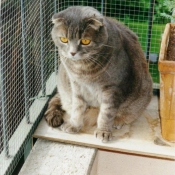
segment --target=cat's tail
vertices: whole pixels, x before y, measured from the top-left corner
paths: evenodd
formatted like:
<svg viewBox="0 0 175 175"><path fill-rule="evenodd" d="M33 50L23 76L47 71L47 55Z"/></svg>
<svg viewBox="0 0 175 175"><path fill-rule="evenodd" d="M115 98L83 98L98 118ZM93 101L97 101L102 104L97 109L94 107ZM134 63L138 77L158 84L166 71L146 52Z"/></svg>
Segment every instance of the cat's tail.
<svg viewBox="0 0 175 175"><path fill-rule="evenodd" d="M53 127L57 127L61 125L62 123L63 125L64 119L63 121L63 116L65 112L62 108L61 102L58 94L56 94L50 101L48 105L48 106L47 110L44 115L45 119L47 122L49 126Z"/></svg>

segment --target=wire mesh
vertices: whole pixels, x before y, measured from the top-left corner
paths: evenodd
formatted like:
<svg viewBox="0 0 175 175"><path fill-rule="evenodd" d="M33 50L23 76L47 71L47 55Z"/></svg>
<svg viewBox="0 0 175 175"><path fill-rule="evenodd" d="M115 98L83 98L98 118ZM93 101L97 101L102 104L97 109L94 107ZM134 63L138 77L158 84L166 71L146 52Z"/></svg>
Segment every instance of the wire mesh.
<svg viewBox="0 0 175 175"><path fill-rule="evenodd" d="M161 35L164 29L164 25L167 21L160 17L160 12L164 1L160 0L154 1L138 0L98 0L94 1L82 0L1 0L0 13L0 39L1 43L0 50L0 127L0 154L4 149L6 157L10 156L9 147L15 147L19 141L17 139L13 145L9 145L9 141L24 117L26 118L26 122L30 123L29 109L32 103L31 98L37 96L40 91L45 95L45 84L48 78L53 71L57 72L58 56L57 50L51 40L50 32L52 27L51 22L51 18L53 14L70 6L80 5L96 7L103 15L117 19L126 25L138 35L142 48L144 51L149 63L149 69L155 83L159 83L159 75L157 65L161 39ZM9 168L9 172L12 172L23 153L22 152L17 155L16 161ZM22 151L25 144L21 148Z"/></svg>
<svg viewBox="0 0 175 175"><path fill-rule="evenodd" d="M4 155L7 158L11 158L11 152L9 152L9 148L15 148L19 141L18 139L11 145L9 145L9 141L15 132L23 118L26 117L26 122L30 124L29 109L33 101L29 98L37 96L40 91L45 95L45 83L49 76L54 70L54 48L55 48L50 36L51 28L51 18L54 12L54 1L50 0L2 0L0 8L1 15L0 22L0 38L1 42L0 51L1 58L0 63L0 101L1 105L0 116L0 154L4 149ZM17 163L22 155L22 154L18 157ZM13 164L11 167L15 167Z"/></svg>

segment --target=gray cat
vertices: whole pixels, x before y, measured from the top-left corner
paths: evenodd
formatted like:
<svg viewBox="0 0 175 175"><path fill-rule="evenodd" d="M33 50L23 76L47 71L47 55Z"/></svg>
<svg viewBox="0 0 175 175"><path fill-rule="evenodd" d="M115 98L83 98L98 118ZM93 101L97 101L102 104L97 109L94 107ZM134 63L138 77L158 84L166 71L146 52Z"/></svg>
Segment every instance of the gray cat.
<svg viewBox="0 0 175 175"><path fill-rule="evenodd" d="M152 80L150 76L144 54L139 43L136 35L126 27L117 21L112 19L106 18L95 9L91 7L77 6L70 7L54 15L52 19L54 26L52 32L52 38L56 46L58 46L61 62L59 67L58 84L58 94L52 98L49 104L48 109L45 114L46 120L50 126L55 127L60 126L63 131L70 133L78 133L84 124L84 117L90 106L99 108L99 112L97 122L97 128L95 132L95 136L105 142L106 142L112 139L112 128L121 128L122 125L131 123L141 115L151 100L152 94ZM68 122L63 121L64 112L71 116Z"/></svg>

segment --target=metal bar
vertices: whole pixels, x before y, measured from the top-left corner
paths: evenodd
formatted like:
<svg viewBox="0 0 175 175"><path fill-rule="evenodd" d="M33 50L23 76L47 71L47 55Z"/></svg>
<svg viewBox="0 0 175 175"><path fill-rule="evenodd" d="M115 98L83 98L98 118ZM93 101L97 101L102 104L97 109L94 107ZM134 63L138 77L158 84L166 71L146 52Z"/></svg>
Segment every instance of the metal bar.
<svg viewBox="0 0 175 175"><path fill-rule="evenodd" d="M57 55L58 50L56 46L55 47L54 63L54 70L57 75L58 67L58 53ZM57 13L58 3L58 1L56 0L54 0L54 13Z"/></svg>
<svg viewBox="0 0 175 175"><path fill-rule="evenodd" d="M104 0L101 0L101 14L105 13L104 12Z"/></svg>
<svg viewBox="0 0 175 175"><path fill-rule="evenodd" d="M152 30L153 22L154 8L155 0L150 0L150 7L148 17L149 15L148 24L148 28L147 37L147 41L146 56L146 60L149 61L150 52L151 40Z"/></svg>
<svg viewBox="0 0 175 175"><path fill-rule="evenodd" d="M0 44L0 89L1 99L0 99L2 104L1 106L2 110L1 108L2 112L1 110L2 123L3 127L2 125L3 142L3 146L5 154L5 155L8 159L9 155L9 148L8 137L7 124L6 107L6 100L5 83L5 78L4 74L5 70L4 71L5 67L5 64L4 66L5 59L3 59L3 53L2 55L3 49L3 43L1 43L3 40L2 32L3 33L2 25L1 10L0 11L0 39L1 37Z"/></svg>
<svg viewBox="0 0 175 175"><path fill-rule="evenodd" d="M21 13L22 29L22 39L23 55L23 65L24 81L24 87L25 103L25 114L27 121L27 123L30 123L29 110L29 103L28 105L29 101L28 87L27 80L27 63L26 48L26 40L25 38L26 34L25 13L25 7L24 0L21 0Z"/></svg>
<svg viewBox="0 0 175 175"><path fill-rule="evenodd" d="M106 16L107 4L107 0L105 0L105 4L104 11L104 16Z"/></svg>
<svg viewBox="0 0 175 175"><path fill-rule="evenodd" d="M172 16L175 16L175 8L173 8L172 11ZM171 23L175 23L175 18L172 18L171 21Z"/></svg>
<svg viewBox="0 0 175 175"><path fill-rule="evenodd" d="M43 18L44 20L43 5L43 0L40 0L40 26L41 34L40 32L41 36L41 53L40 57L41 61L41 75L42 91L42 95L45 96L46 90L45 81L44 66L44 53L45 55L44 50L44 25Z"/></svg>

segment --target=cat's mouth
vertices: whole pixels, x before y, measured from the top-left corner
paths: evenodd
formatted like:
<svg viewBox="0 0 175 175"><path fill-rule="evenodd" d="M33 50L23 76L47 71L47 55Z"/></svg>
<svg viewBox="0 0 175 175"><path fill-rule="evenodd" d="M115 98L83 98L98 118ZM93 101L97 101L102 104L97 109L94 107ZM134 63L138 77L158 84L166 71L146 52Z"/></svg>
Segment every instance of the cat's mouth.
<svg viewBox="0 0 175 175"><path fill-rule="evenodd" d="M73 57L69 57L65 56L62 54L60 54L60 57L64 59L65 61L70 60L76 61L79 60Z"/></svg>
<svg viewBox="0 0 175 175"><path fill-rule="evenodd" d="M75 61L83 60L82 57L81 58L78 54L74 56L64 56L63 54L59 54L61 55L59 56L65 60L71 60L77 62Z"/></svg>

